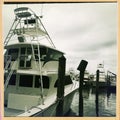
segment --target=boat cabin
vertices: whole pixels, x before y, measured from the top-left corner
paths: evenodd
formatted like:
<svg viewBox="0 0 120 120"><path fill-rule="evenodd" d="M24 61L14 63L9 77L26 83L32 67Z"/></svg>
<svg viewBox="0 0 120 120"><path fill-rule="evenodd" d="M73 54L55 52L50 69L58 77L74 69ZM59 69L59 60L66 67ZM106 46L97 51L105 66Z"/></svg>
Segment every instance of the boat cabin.
<svg viewBox="0 0 120 120"><path fill-rule="evenodd" d="M16 44L9 45L5 47L6 49L4 64L5 70L5 76L4 74L5 82L8 81L9 81L7 85L6 84L5 97L5 106L6 106L10 108L19 109L23 110L25 108L23 107L20 108L20 104L18 101L16 105L14 105L12 104L14 99L24 99L26 100L34 96L36 100L37 101L41 94L43 94L45 98L51 91L55 91L56 94L56 92L58 75L58 64L59 56L60 58L63 54L63 53L55 49L50 48L43 45L38 46L37 44L33 44L31 48L31 44L27 43L18 43ZM65 85L73 84L71 79L70 76L66 76L65 79ZM33 102L34 101L30 101L28 106L30 106L31 102ZM26 102L23 104L21 103L22 106L25 106ZM36 102L35 103L36 106Z"/></svg>
<svg viewBox="0 0 120 120"><path fill-rule="evenodd" d="M50 100L45 98L49 98L51 96L52 100L54 95L54 100L56 99L58 82L58 71L59 59L64 53L56 49L51 39L41 21L39 17L30 9L26 7L20 7L22 8L17 8L14 10L15 14L15 18L10 30L8 33L4 42L5 50L6 50L4 56L4 96L5 112L5 116L16 116L22 112L24 113L26 109L30 109L35 106L42 105L44 105L45 100ZM66 76L65 77L65 86L69 86L71 88L69 85L72 85L72 81L69 75L68 75ZM41 44L41 40L47 39L52 46L53 47L46 46ZM16 41L16 43L12 43L11 40Z"/></svg>

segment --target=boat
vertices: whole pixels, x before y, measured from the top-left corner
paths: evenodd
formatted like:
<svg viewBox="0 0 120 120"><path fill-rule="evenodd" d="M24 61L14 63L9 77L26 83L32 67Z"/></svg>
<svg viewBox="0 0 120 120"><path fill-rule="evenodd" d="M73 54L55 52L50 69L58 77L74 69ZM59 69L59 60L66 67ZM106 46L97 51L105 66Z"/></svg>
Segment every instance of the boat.
<svg viewBox="0 0 120 120"><path fill-rule="evenodd" d="M57 90L58 86L57 82L58 80L58 76L59 58L63 56L65 54L64 53L56 49L54 44L51 39L43 24L42 23L41 18L34 13L30 8L26 7L19 7L14 10L15 16L14 22L13 23L4 42L4 50L5 48L4 55L4 116L6 117L10 117L10 116L14 117L27 116L27 117L34 116L56 116L56 109L59 102L58 98L57 97ZM75 93L78 89L79 86L78 81L72 81L70 77L70 75L65 75L64 84L64 97L60 99L64 99L63 114L65 114L69 111L72 100ZM41 41L47 39L50 44L50 46L42 44Z"/></svg>
<svg viewBox="0 0 120 120"><path fill-rule="evenodd" d="M90 86L88 87L92 86L93 81L94 77L94 75L93 74L89 74L91 73L87 70L85 70L84 74L84 78L83 85L86 87Z"/></svg>
<svg viewBox="0 0 120 120"><path fill-rule="evenodd" d="M104 65L105 64L101 63L97 65L97 70L99 70L99 79L98 86L101 87L106 87L107 85L106 75L105 72ZM96 75L95 73L94 78L92 82L92 86L95 87L96 85L97 73Z"/></svg>
<svg viewBox="0 0 120 120"><path fill-rule="evenodd" d="M111 91L116 91L116 81L117 75L114 73L108 70L107 73L107 77L108 89Z"/></svg>
<svg viewBox="0 0 120 120"><path fill-rule="evenodd" d="M86 86L90 85L90 72L89 74L88 70L85 70L84 74L84 78L83 85Z"/></svg>
<svg viewBox="0 0 120 120"><path fill-rule="evenodd" d="M90 80L90 73L86 70L85 69L84 76L84 82L86 80Z"/></svg>

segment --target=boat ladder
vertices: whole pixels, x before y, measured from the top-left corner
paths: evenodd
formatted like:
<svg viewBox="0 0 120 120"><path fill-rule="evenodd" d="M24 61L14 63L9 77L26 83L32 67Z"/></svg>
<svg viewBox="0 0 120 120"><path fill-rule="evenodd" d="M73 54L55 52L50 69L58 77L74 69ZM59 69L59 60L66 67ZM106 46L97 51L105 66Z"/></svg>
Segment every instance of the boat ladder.
<svg viewBox="0 0 120 120"><path fill-rule="evenodd" d="M31 40L31 44L33 57L35 61L35 65L37 69L38 67L39 72L39 76L40 76L39 82L41 85L40 90L41 92L42 104L44 104L43 93L43 86L42 73L42 67L40 53L40 44L38 40L39 39L35 40ZM32 41L36 41L37 42L37 46L34 46L32 43ZM38 60L38 64L37 66L37 62Z"/></svg>
<svg viewBox="0 0 120 120"><path fill-rule="evenodd" d="M14 62L10 69L10 73L8 70L9 73L5 81L4 87L4 91L5 91L9 83L10 79L12 75L12 74L16 72L16 70L12 70L11 68L15 67L16 63L17 62Z"/></svg>
<svg viewBox="0 0 120 120"><path fill-rule="evenodd" d="M11 60L11 56L9 55L5 55L4 57L5 61L4 66L4 70L8 70L9 65L10 67Z"/></svg>

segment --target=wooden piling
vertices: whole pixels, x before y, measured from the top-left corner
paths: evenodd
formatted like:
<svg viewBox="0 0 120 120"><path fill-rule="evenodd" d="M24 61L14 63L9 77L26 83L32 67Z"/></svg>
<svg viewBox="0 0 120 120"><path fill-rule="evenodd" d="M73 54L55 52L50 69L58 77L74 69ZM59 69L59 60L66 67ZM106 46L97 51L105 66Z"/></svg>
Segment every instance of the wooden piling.
<svg viewBox="0 0 120 120"><path fill-rule="evenodd" d="M99 116L99 70L97 70L96 75L97 75L96 78L96 101L95 99L96 105L96 116Z"/></svg>
<svg viewBox="0 0 120 120"><path fill-rule="evenodd" d="M57 91L57 100L58 104L56 110L56 116L63 116L63 111L64 97L64 86L65 74L66 62L66 58L63 56L59 58L59 62L58 75Z"/></svg>
<svg viewBox="0 0 120 120"><path fill-rule="evenodd" d="M107 79L106 77L107 81L107 87L109 90L110 84L110 78L109 71L107 71Z"/></svg>
<svg viewBox="0 0 120 120"><path fill-rule="evenodd" d="M82 93L83 89L83 85L84 75L85 69L88 63L87 61L83 60L82 60L77 69L78 70L80 71L80 75L79 86L79 116L83 117L81 116L83 116L83 94Z"/></svg>

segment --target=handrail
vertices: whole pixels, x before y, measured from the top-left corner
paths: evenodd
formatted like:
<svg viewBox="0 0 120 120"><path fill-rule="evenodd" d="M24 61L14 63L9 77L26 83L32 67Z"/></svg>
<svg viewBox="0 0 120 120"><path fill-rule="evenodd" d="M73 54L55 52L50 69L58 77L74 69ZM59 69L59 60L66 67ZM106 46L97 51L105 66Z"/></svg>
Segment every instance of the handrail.
<svg viewBox="0 0 120 120"><path fill-rule="evenodd" d="M9 81L12 75L12 74L16 71L11 69L8 75L6 81L5 79L4 90L5 91L9 83ZM14 62L11 67L11 68L15 66L16 65L16 61L14 61Z"/></svg>
<svg viewBox="0 0 120 120"><path fill-rule="evenodd" d="M11 55L6 55L4 56L6 63L4 67L5 71L6 70L11 62ZM7 58L6 59L6 57L7 57Z"/></svg>

